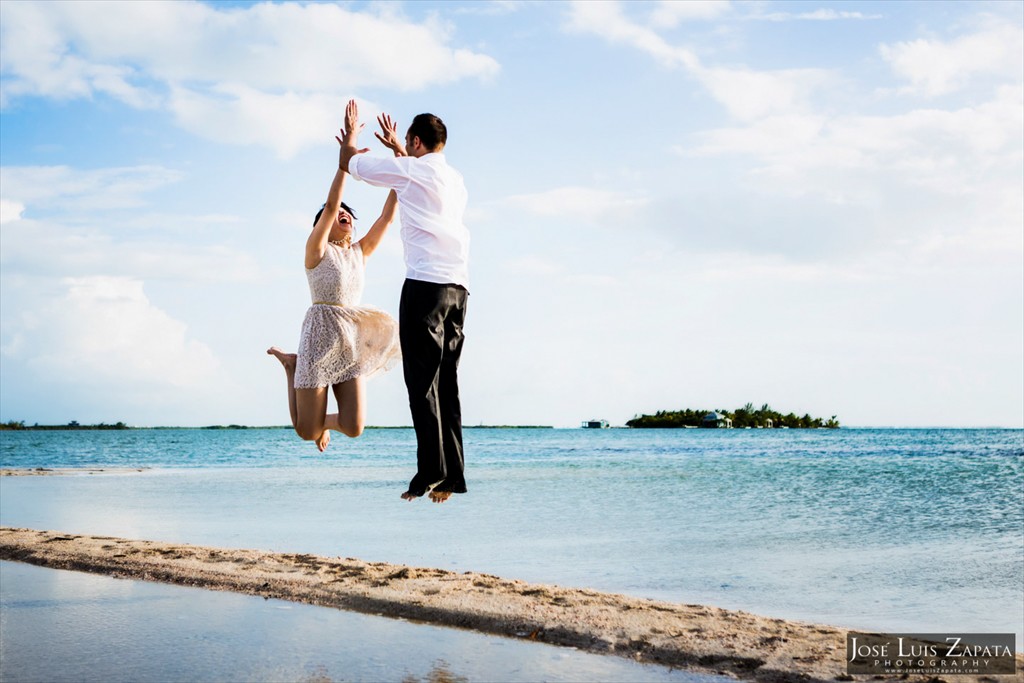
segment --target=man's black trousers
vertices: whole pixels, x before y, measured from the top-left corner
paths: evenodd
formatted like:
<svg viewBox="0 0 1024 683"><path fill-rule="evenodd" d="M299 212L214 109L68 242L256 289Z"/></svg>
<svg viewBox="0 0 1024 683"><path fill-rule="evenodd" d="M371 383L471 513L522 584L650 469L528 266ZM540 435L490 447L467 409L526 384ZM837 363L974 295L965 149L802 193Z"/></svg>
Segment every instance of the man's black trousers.
<svg viewBox="0 0 1024 683"><path fill-rule="evenodd" d="M457 370L464 340L463 328L469 292L462 286L451 284L438 284L406 278L400 300L399 323L404 374L417 441L417 474L410 483L409 492L414 495L423 495L428 487L440 481L435 490L456 493L466 493L463 451L461 411L457 378Z"/></svg>

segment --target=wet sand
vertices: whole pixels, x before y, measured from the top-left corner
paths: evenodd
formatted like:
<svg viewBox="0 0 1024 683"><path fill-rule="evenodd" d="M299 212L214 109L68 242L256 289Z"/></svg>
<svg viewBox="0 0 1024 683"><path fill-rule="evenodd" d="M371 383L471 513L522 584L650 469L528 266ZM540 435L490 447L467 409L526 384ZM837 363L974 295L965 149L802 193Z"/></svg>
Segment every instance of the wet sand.
<svg viewBox="0 0 1024 683"><path fill-rule="evenodd" d="M0 558L51 567L229 591L331 607L556 644L702 672L727 674L742 679L761 681L797 681L855 680L845 673L845 629L767 617L699 605L674 604L588 590L527 583L474 572L456 573L444 570L311 555L217 548L3 527L0 531ZM1018 654L1016 676L951 676L956 681L1024 681L1024 655ZM873 680L934 681L930 676L869 677Z"/></svg>

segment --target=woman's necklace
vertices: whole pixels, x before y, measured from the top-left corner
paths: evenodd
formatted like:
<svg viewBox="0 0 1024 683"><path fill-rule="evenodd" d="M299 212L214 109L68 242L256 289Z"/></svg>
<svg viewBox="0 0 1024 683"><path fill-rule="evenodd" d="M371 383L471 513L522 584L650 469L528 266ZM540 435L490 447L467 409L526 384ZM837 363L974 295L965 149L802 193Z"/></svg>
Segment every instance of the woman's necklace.
<svg viewBox="0 0 1024 683"><path fill-rule="evenodd" d="M351 245L351 237L349 236L340 240L329 240L329 243L342 247L347 247Z"/></svg>

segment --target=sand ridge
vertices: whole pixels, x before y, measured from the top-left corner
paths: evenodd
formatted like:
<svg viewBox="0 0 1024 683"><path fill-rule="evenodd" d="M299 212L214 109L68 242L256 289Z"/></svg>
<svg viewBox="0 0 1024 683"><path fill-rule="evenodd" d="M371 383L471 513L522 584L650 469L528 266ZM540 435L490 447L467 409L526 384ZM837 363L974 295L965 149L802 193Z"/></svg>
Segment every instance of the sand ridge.
<svg viewBox="0 0 1024 683"><path fill-rule="evenodd" d="M700 605L675 604L589 590L529 583L475 572L462 573L346 558L221 548L3 527L0 531L0 558L45 566L243 593L406 619L567 646L659 664L756 681L853 681L845 672L845 630ZM949 680L1024 683L1024 657L1019 653L1016 676L955 676ZM936 681L929 676L857 678L871 680Z"/></svg>

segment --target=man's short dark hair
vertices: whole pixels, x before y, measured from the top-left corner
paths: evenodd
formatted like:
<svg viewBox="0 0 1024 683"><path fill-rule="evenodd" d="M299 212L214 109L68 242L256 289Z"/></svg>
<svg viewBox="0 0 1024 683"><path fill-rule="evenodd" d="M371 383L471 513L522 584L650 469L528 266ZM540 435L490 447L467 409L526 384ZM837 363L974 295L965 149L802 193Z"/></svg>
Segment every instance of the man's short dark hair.
<svg viewBox="0 0 1024 683"><path fill-rule="evenodd" d="M414 137L419 137L422 144L428 149L433 151L445 146L447 138L447 130L445 125L439 117L429 113L424 113L416 116L413 120L408 130L410 140Z"/></svg>
<svg viewBox="0 0 1024 683"><path fill-rule="evenodd" d="M356 218L355 212L347 205L343 202L340 203L340 208L343 209L352 216L353 220L357 219ZM325 208L326 204L325 203L317 213L314 219L313 224L315 226L319 220Z"/></svg>

